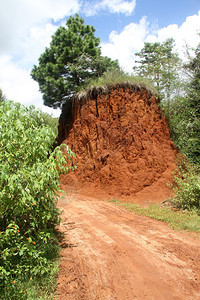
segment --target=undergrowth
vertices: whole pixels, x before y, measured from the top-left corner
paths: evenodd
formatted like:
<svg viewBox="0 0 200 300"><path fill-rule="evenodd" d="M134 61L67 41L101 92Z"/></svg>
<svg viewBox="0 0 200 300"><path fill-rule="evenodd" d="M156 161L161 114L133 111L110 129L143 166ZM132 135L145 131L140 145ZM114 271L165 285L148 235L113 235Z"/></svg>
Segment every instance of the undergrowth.
<svg viewBox="0 0 200 300"><path fill-rule="evenodd" d="M43 271L39 271L36 275L32 274L31 275L29 271L18 274L12 279L8 276L4 288L0 290L0 299L5 300L49 300L53 300L55 289L57 284L56 279L57 274L59 270L59 262L58 257L60 249L57 242L56 236L55 239L42 246L40 244L39 251L43 251L43 258L45 261L45 265L42 265ZM38 269L40 269L40 265L38 263ZM26 264L29 264L28 259Z"/></svg>
<svg viewBox="0 0 200 300"><path fill-rule="evenodd" d="M5 300L26 299L47 299L55 287L53 276L54 278L57 271L57 264L56 259L58 251L58 240L55 227L60 221L60 212L56 206L60 189L59 184L59 177L61 173L66 173L72 168L70 165L70 158L74 155L68 147L63 145L55 148L52 152L52 144L55 140L55 133L47 124L39 119L41 115L38 111L10 101L2 101L0 104L0 164L0 224L0 298Z"/></svg>
<svg viewBox="0 0 200 300"><path fill-rule="evenodd" d="M121 202L117 200L110 200L119 206L123 207L128 210L137 214L144 215L153 219L165 222L169 224L171 228L179 230L184 230L194 232L200 232L200 216L194 211L178 211L171 208L163 207L157 204L153 204L146 208L135 204Z"/></svg>
<svg viewBox="0 0 200 300"><path fill-rule="evenodd" d="M176 195L174 199L174 204L179 208L183 209L194 210L200 215L200 166L189 163L186 159L180 159L180 157L177 161L178 168L174 171L173 177L174 179L173 186L172 186L174 190Z"/></svg>

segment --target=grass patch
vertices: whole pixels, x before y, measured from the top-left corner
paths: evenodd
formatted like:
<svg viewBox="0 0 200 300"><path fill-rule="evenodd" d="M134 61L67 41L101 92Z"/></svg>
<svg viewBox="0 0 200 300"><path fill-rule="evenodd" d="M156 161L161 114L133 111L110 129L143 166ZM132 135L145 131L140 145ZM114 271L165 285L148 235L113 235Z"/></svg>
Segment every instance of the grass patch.
<svg viewBox="0 0 200 300"><path fill-rule="evenodd" d="M98 79L89 80L86 84L84 88L99 87L107 86L111 85L115 85L126 82L126 83L133 84L137 84L147 88L147 89L151 89L153 93L157 93L156 92L154 85L153 86L152 82L147 79L137 76L133 75L130 75L122 71L116 70L114 70L116 69L105 72L101 77L96 78Z"/></svg>
<svg viewBox="0 0 200 300"><path fill-rule="evenodd" d="M125 203L115 200L111 200L111 202L113 202L119 206L123 207L128 210L137 214L146 216L156 220L162 221L169 224L171 228L178 230L184 230L192 232L200 232L200 216L194 211L175 211L170 208L161 207L161 206L157 204L153 204L151 205L147 208L142 207L138 205L129 203Z"/></svg>
<svg viewBox="0 0 200 300"><path fill-rule="evenodd" d="M156 96L157 94L156 90L152 82L147 79L138 76L132 75L130 75L122 71L113 69L115 70L106 71L102 76L95 79L89 80L83 85L85 86L81 86L79 91L76 96L79 100L88 99L91 97L95 97L99 94L107 94L114 88L121 88L125 89L129 88L135 91L142 90L140 89L145 89L149 95L153 95Z"/></svg>

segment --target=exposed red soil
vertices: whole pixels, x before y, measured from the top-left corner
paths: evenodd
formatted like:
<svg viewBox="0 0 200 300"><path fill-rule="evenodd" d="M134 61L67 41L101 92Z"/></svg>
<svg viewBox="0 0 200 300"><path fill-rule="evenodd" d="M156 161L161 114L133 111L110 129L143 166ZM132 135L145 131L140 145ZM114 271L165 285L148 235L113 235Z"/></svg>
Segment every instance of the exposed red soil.
<svg viewBox="0 0 200 300"><path fill-rule="evenodd" d="M98 191L101 195L103 192L118 197L134 196L134 201L145 202L158 202L170 197L171 191L165 184L171 180L172 171L176 168L175 159L177 152L175 145L170 138L170 134L167 121L162 114L158 104L158 99L150 92L144 88L140 89L116 87L109 91L106 95L101 93L82 101L75 99L70 112L64 110L60 118L59 135L59 139L68 145L76 154L76 159L72 162L78 165L77 170L72 174L61 176L61 185L64 190L78 190L88 194L92 195Z"/></svg>
<svg viewBox="0 0 200 300"><path fill-rule="evenodd" d="M65 239L62 244L62 259L55 299L72 300L131 300L135 299L142 300L193 300L200 299L200 237L187 233L173 231L164 223L142 216L136 215L112 203L78 195L72 194L59 200L59 206L63 211L60 229L65 235Z"/></svg>

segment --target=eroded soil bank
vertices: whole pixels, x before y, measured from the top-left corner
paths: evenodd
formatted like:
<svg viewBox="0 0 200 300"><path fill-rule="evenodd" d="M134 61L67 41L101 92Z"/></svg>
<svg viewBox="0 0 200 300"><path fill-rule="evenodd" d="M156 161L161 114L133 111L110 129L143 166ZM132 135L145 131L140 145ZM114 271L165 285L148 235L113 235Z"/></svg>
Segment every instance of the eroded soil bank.
<svg viewBox="0 0 200 300"><path fill-rule="evenodd" d="M55 299L78 300L115 300L131 300L135 299L142 300L170 300L174 299L189 300L200 299L200 238L194 234L173 231L164 223L142 216L138 216L119 207L112 203L91 197L87 197L76 194L69 194L59 201L59 206L63 211L60 229L65 235L65 239L62 244L62 257L57 289Z"/></svg>
<svg viewBox="0 0 200 300"><path fill-rule="evenodd" d="M137 199L153 202L164 200L170 196L170 189L166 187L166 183L171 180L172 172L176 167L175 162L175 158L178 153L174 144L170 138L170 134L167 121L161 111L159 105L159 101L151 92L144 88L130 87L121 88L117 86L106 93L92 94L82 101L75 98L73 105L64 110L60 118L59 135L60 142L66 143L76 154L76 158L72 163L78 166L76 171L66 176L61 176L61 185L65 190L70 189L78 190L91 195L97 190L103 191L108 194L121 197L124 196L135 196L137 193Z"/></svg>

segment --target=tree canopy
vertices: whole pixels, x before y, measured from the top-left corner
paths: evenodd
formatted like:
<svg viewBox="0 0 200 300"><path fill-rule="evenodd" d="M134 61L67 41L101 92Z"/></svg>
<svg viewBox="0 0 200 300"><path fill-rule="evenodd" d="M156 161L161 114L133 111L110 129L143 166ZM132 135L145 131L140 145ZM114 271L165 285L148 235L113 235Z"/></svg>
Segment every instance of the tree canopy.
<svg viewBox="0 0 200 300"><path fill-rule="evenodd" d="M84 84L86 80L100 76L106 71L111 68L119 68L118 61L112 61L110 58L101 56L100 39L94 36L95 28L92 26L84 24L84 19L80 18L77 13L74 17L70 17L66 22L66 26L60 26L53 36L49 48L46 48L39 58L39 66L34 65L31 74L32 78L38 82L40 90L43 94L44 104L54 108L61 107L64 102L72 97L75 92Z"/></svg>
<svg viewBox="0 0 200 300"><path fill-rule="evenodd" d="M188 87L188 94L191 108L195 109L194 110L194 114L196 118L200 119L200 45L199 43L197 47L195 50L195 55L194 57L190 59L189 63L185 65L185 69L189 70L190 74L191 81L189 86Z"/></svg>
<svg viewBox="0 0 200 300"><path fill-rule="evenodd" d="M188 76L185 86L186 95L183 97L177 97L172 103L172 125L171 129L172 136L176 144L181 152L185 154L188 159L194 163L200 164L200 43L195 50L195 56L189 58L189 62L185 64L185 68Z"/></svg>
<svg viewBox="0 0 200 300"><path fill-rule="evenodd" d="M157 42L153 43L145 42L144 46L140 52L135 54L140 58L136 61L137 65L134 67L134 71L139 75L147 78L151 80L155 83L156 88L161 98L169 99L171 95L177 87L177 83L179 76L178 71L180 65L180 61L177 54L173 51L174 45L174 40L171 38L162 43Z"/></svg>

